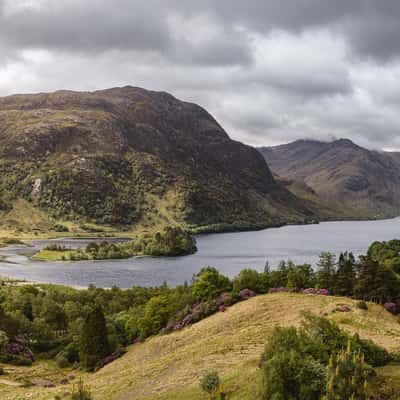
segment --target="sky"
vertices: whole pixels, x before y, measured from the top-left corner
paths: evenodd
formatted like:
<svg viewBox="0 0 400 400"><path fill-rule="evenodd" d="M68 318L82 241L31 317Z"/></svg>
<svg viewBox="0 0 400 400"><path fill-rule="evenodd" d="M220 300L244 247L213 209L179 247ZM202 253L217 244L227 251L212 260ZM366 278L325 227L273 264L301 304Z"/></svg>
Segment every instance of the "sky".
<svg viewBox="0 0 400 400"><path fill-rule="evenodd" d="M60 90L93 90L129 85L170 92L178 98L202 105L218 120L232 138L253 145L274 145L302 138L329 140L346 137L365 147L377 149L400 149L400 0L390 0L184 0L0 0L0 95Z"/></svg>

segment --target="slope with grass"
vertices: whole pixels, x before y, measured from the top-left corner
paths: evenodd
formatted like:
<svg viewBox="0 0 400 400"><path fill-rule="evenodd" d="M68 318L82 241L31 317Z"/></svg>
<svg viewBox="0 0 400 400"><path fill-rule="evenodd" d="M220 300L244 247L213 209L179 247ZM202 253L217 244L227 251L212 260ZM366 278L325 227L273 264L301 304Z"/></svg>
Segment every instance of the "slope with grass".
<svg viewBox="0 0 400 400"><path fill-rule="evenodd" d="M334 319L345 330L352 333L359 333L361 337L371 339L392 352L400 351L400 325L397 318L388 313L380 306L369 303L369 311L358 310L355 301L345 298L283 293L275 293L256 297L229 308L226 312L216 314L183 330L167 335L150 338L146 342L133 345L125 356L92 375L83 374L84 379L91 389L95 400L200 400L206 398L197 385L203 373L212 370L218 370L222 378L224 388L231 400L254 400L256 395L259 372L258 368L260 357L268 337L275 326L298 326L302 319L302 312L308 311ZM50 389L30 388L8 388L0 384L0 393L4 399L11 400L23 399L50 400L56 395L70 390L70 386L58 387ZM380 385L400 386L400 375L395 366L390 365L378 370L380 379L387 378L386 382ZM352 310L348 313L334 312L337 307L344 304L348 305ZM56 370L59 377L71 372ZM8 377L14 380L16 371ZM23 370L29 375L30 368Z"/></svg>

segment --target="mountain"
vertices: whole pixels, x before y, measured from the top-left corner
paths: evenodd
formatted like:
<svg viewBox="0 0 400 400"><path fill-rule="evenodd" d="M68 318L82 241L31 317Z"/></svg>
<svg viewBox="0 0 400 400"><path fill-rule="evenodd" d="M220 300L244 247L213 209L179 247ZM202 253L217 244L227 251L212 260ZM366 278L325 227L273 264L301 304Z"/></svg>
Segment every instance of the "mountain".
<svg viewBox="0 0 400 400"><path fill-rule="evenodd" d="M17 95L0 98L0 224L22 231L50 228L59 225L58 221L72 221L77 224L92 224L129 227L140 225L146 228L166 224L196 227L212 226L217 227L270 225L291 221L301 221L314 215L307 204L275 181L263 157L253 148L232 140L211 115L198 105L180 101L169 94L132 87L125 87L93 92L62 91L29 95ZM41 220L42 227L32 224L32 220Z"/></svg>
<svg viewBox="0 0 400 400"><path fill-rule="evenodd" d="M299 140L288 144L272 147L265 147L258 149L265 158L272 170L287 187L302 198L306 198L326 207L331 211L327 213L341 217L367 218L395 216L400 214L400 153L380 152L366 149L357 145L348 139L340 139L332 142L323 142L311 140Z"/></svg>

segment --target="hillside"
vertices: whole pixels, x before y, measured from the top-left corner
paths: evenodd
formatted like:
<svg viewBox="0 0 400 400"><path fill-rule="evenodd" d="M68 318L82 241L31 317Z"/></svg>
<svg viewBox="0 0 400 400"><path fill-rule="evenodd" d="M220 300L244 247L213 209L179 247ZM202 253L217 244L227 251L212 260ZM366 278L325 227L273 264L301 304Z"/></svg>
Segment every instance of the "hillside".
<svg viewBox="0 0 400 400"><path fill-rule="evenodd" d="M362 311L355 307L355 301L345 298L282 293L276 293L257 297L229 308L225 313L219 313L185 329L168 335L151 338L144 343L132 345L126 355L93 375L82 376L92 389L95 400L126 400L130 399L145 400L200 400L205 398L198 386L199 379L204 372L214 369L218 370L223 378L223 383L232 400L254 400L254 392L257 386L259 359L269 334L275 326L299 325L303 311L311 311L320 315L325 314L337 321L341 327L352 333L358 332L362 338L369 338L392 351L400 351L400 327L396 318L385 311L381 306L370 304L368 311ZM51 389L6 387L0 383L1 398L7 400L25 399L46 400L54 399L54 395L68 391L69 386L59 386ZM11 374L7 379L24 378L29 370L31 375L40 374L53 379L59 379L71 372L56 370L52 365L39 364L29 369L11 367ZM391 380L390 384L398 388L400 384L398 373L391 365L379 369L379 375ZM348 304L352 310L348 313L332 313L337 305Z"/></svg>
<svg viewBox="0 0 400 400"><path fill-rule="evenodd" d="M163 224L192 226L196 227L220 224L253 225L273 225L288 221L300 221L313 214L304 203L275 181L262 156L252 148L232 140L214 118L198 105L183 102L164 92L154 92L132 87L123 87L89 93L64 91L46 94L18 95L0 98L0 222L4 228L21 232L51 230L57 221L72 222L71 230L85 223L129 228L133 226L152 227ZM13 210L16 204L23 207L22 218L15 217ZM40 222L34 222L40 214Z"/></svg>
<svg viewBox="0 0 400 400"><path fill-rule="evenodd" d="M333 214L339 217L368 218L396 216L400 214L400 154L374 151L363 148L346 139L341 139L329 143L310 140L301 140L291 143L274 147L266 147L258 149L265 158L272 171L286 182L286 187L298 196L312 200L317 203L322 204L334 211Z"/></svg>

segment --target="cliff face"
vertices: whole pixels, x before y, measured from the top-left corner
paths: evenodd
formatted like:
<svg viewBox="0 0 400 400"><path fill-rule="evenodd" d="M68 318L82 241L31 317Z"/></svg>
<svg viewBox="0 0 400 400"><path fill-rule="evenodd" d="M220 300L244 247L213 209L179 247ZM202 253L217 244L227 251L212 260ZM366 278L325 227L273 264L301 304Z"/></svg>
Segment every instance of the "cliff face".
<svg viewBox="0 0 400 400"><path fill-rule="evenodd" d="M145 221L150 225L163 219L187 225L204 225L242 222L252 224L299 220L312 214L304 203L275 181L262 155L252 148L232 140L210 114L197 105L180 101L167 93L153 92L138 88L126 87L88 93L62 91L48 94L18 95L0 98L0 203L4 209L11 209L16 199L22 198L56 218L90 221L114 225L130 225Z"/></svg>

